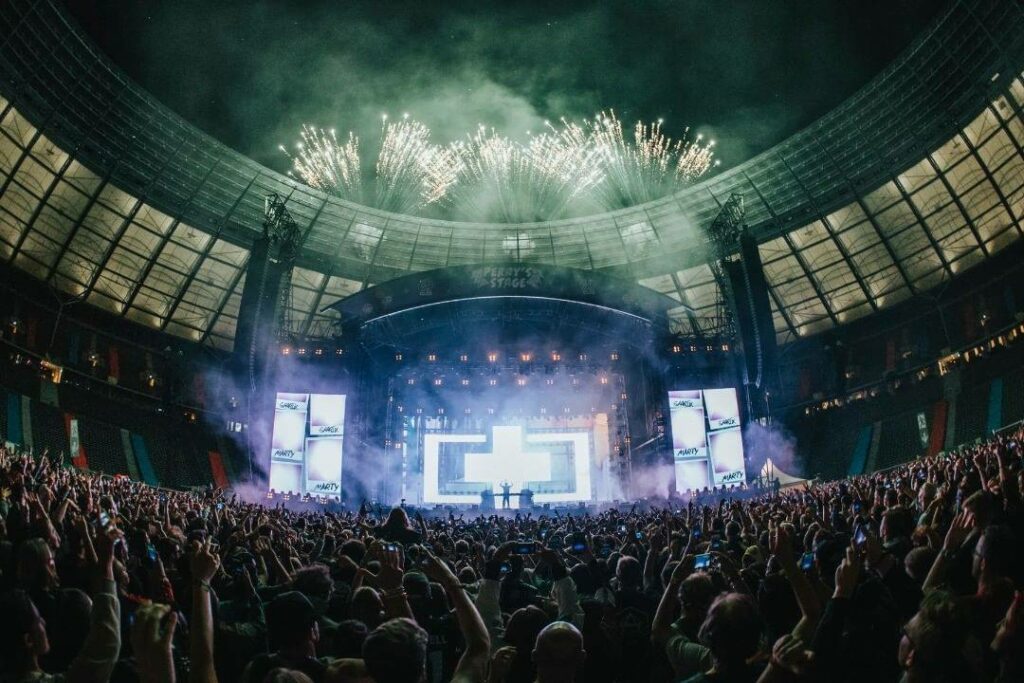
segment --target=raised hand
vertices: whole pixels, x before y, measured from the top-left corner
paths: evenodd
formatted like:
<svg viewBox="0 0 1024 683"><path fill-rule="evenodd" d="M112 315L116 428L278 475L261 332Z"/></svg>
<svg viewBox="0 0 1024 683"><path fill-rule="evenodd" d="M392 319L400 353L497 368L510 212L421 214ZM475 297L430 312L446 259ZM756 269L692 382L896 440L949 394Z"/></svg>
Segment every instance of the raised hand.
<svg viewBox="0 0 1024 683"><path fill-rule="evenodd" d="M855 544L852 541L851 544L847 547L844 558L836 569L835 578L835 588L833 596L839 598L847 598L851 597L859 579L861 567Z"/></svg>
<svg viewBox="0 0 1024 683"><path fill-rule="evenodd" d="M130 636L134 654L136 658L139 677L143 683L175 683L175 675L172 654L172 642L177 622L177 615L169 606L147 602L136 609L134 623L131 628Z"/></svg>
<svg viewBox="0 0 1024 683"><path fill-rule="evenodd" d="M194 580L208 584L215 575L220 565L220 560L217 554L212 550L211 543L211 539L207 538L204 543L200 544L190 558L190 568Z"/></svg>
<svg viewBox="0 0 1024 683"><path fill-rule="evenodd" d="M947 532L943 545L943 549L949 552L954 552L960 548L973 529L975 522L973 513L963 510L955 516Z"/></svg>

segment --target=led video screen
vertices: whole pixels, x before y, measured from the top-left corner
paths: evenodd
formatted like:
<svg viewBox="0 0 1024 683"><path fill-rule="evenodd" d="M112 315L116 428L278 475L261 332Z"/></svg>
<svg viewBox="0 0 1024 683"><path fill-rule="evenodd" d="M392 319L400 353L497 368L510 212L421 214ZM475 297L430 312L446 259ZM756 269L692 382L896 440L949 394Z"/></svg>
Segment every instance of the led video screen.
<svg viewBox="0 0 1024 683"><path fill-rule="evenodd" d="M276 491L302 495L341 497L342 463L344 438L345 394L309 394L280 392L276 395L274 419L271 440L268 488Z"/></svg>
<svg viewBox="0 0 1024 683"><path fill-rule="evenodd" d="M738 402L735 388L707 389L670 391L668 395L671 432L677 491L681 493L713 486L740 484L745 481L744 455Z"/></svg>

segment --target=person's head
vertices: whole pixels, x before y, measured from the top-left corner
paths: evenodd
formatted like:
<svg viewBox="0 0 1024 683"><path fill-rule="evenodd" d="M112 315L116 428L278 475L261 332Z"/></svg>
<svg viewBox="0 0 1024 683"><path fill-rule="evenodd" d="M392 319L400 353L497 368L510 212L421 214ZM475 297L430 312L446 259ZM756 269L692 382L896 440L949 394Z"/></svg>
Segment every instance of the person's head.
<svg viewBox="0 0 1024 683"><path fill-rule="evenodd" d="M894 507L886 510L883 514L880 529L880 534L883 542L892 542L905 537L909 537L913 527L912 525L913 521L909 513L905 508L899 507Z"/></svg>
<svg viewBox="0 0 1024 683"><path fill-rule="evenodd" d="M371 629L375 628L383 621L384 607L382 600L375 589L365 586L360 586L353 594L349 612L351 617L363 622Z"/></svg>
<svg viewBox="0 0 1024 683"><path fill-rule="evenodd" d="M398 618L386 621L371 631L363 643L362 656L367 669L376 683L420 683L425 680L428 637L427 632L410 619Z"/></svg>
<svg viewBox="0 0 1024 683"><path fill-rule="evenodd" d="M505 630L504 640L510 645L516 646L520 653L527 652L532 648L537 637L541 630L551 621L547 614L539 607L531 605L517 610L510 617Z"/></svg>
<svg viewBox="0 0 1024 683"><path fill-rule="evenodd" d="M327 565L316 563L297 570L292 576L291 586L292 590L302 592L306 597L328 600L335 587Z"/></svg>
<svg viewBox="0 0 1024 683"><path fill-rule="evenodd" d="M309 599L299 591L288 591L274 598L267 606L265 613L271 649L277 650L310 652L315 650L315 646L319 639L319 629L314 608Z"/></svg>
<svg viewBox="0 0 1024 683"><path fill-rule="evenodd" d="M366 546L361 540L355 539L349 539L340 545L339 554L347 557L351 559L357 564L362 561L366 553Z"/></svg>
<svg viewBox="0 0 1024 683"><path fill-rule="evenodd" d="M907 555L904 560L905 573L919 585L922 585L935 559L937 553L934 549L928 546L920 546L912 549Z"/></svg>
<svg viewBox="0 0 1024 683"><path fill-rule="evenodd" d="M78 589L69 588L59 591L56 613L61 616L48 625L48 629L52 648L49 658L50 663L56 668L61 669L67 668L80 650L85 641L89 631L92 605L92 601L86 593Z"/></svg>
<svg viewBox="0 0 1024 683"><path fill-rule="evenodd" d="M33 538L23 542L18 549L17 558L17 571L18 585L27 590L52 590L58 586L59 582L51 549L43 539Z"/></svg>
<svg viewBox="0 0 1024 683"><path fill-rule="evenodd" d="M1008 527L997 525L992 525L985 528L979 539L974 551L972 574L978 580L984 579L989 580L1011 576L1013 569L1012 565L1016 554L1014 536Z"/></svg>
<svg viewBox="0 0 1024 683"><path fill-rule="evenodd" d="M706 572L697 572L689 575L680 585L678 591L678 598L681 605L682 617L687 620L699 623L703 622L717 591L711 578Z"/></svg>
<svg viewBox="0 0 1024 683"><path fill-rule="evenodd" d="M279 667L271 670L262 679L261 683L314 683L304 672Z"/></svg>
<svg viewBox="0 0 1024 683"><path fill-rule="evenodd" d="M407 528L410 526L408 516L405 510L400 507L394 507L391 510L385 522L385 526L390 529L401 528Z"/></svg>
<svg viewBox="0 0 1024 683"><path fill-rule="evenodd" d="M990 492L983 490L979 490L967 497L964 501L963 505L965 509L974 515L974 521L976 528L983 529L992 523L995 514L999 503L995 496Z"/></svg>
<svg viewBox="0 0 1024 683"><path fill-rule="evenodd" d="M334 651L333 656L339 658L360 658L362 654L362 648L369 632L368 627L361 621L354 619L347 619L338 623L333 636Z"/></svg>
<svg viewBox="0 0 1024 683"><path fill-rule="evenodd" d="M49 652L50 646L47 636L46 625L28 594L21 590L14 590L0 597L0 615L4 615L0 622L0 671L21 672L31 670L35 665L37 658Z"/></svg>
<svg viewBox="0 0 1024 683"><path fill-rule="evenodd" d="M899 644L898 653L899 664L907 673L907 679L924 681L939 680L970 680L970 676L962 677L970 671L963 653L968 634L969 622L965 612L952 595L944 591L937 590L926 594L917 613L904 627Z"/></svg>
<svg viewBox="0 0 1024 683"><path fill-rule="evenodd" d="M621 556L616 565L616 577L618 580L620 588L637 588L642 584L643 571L639 562L636 558L629 556Z"/></svg>
<svg viewBox="0 0 1024 683"><path fill-rule="evenodd" d="M698 636L701 643L711 651L717 669L721 670L741 668L760 648L763 632L763 622L756 603L750 596L737 593L727 593L719 596L712 603Z"/></svg>
<svg viewBox="0 0 1024 683"><path fill-rule="evenodd" d="M578 629L568 622L556 621L543 628L537 636L532 654L532 660L537 669L537 679L542 682L555 681L572 681L586 658L582 635Z"/></svg>

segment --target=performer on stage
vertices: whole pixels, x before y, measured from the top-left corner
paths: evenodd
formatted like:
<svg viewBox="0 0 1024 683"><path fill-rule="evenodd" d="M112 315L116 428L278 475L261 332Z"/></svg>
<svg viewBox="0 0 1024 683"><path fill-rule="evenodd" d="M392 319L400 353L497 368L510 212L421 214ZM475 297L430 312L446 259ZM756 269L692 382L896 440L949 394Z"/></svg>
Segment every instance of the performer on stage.
<svg viewBox="0 0 1024 683"><path fill-rule="evenodd" d="M510 509L511 483L504 481L499 484L502 490L502 509Z"/></svg>

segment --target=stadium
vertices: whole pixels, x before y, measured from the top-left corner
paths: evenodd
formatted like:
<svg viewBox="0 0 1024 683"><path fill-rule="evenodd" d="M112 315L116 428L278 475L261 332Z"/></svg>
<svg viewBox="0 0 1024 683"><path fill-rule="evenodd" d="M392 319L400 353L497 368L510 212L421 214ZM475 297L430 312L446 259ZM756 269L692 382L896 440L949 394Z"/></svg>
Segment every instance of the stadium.
<svg viewBox="0 0 1024 683"><path fill-rule="evenodd" d="M105 52L79 12L56 0L9 0L0 6L0 484L0 610L18 616L0 629L0 675L17 681L67 672L67 680L426 681L770 681L876 677L880 680L1020 680L1021 500L1024 466L1024 8L1009 0L943 2L891 62L821 117L746 159L728 159L699 136L672 144L656 124L625 135L615 114L552 126L522 145L485 131L447 147L427 145L412 121L384 121L376 181L340 181L355 150L310 127L288 167L256 161L174 112ZM677 165L655 193L625 177L651 149ZM417 145L417 176L385 176L387 153ZM516 161L496 175L495 149Z"/></svg>

